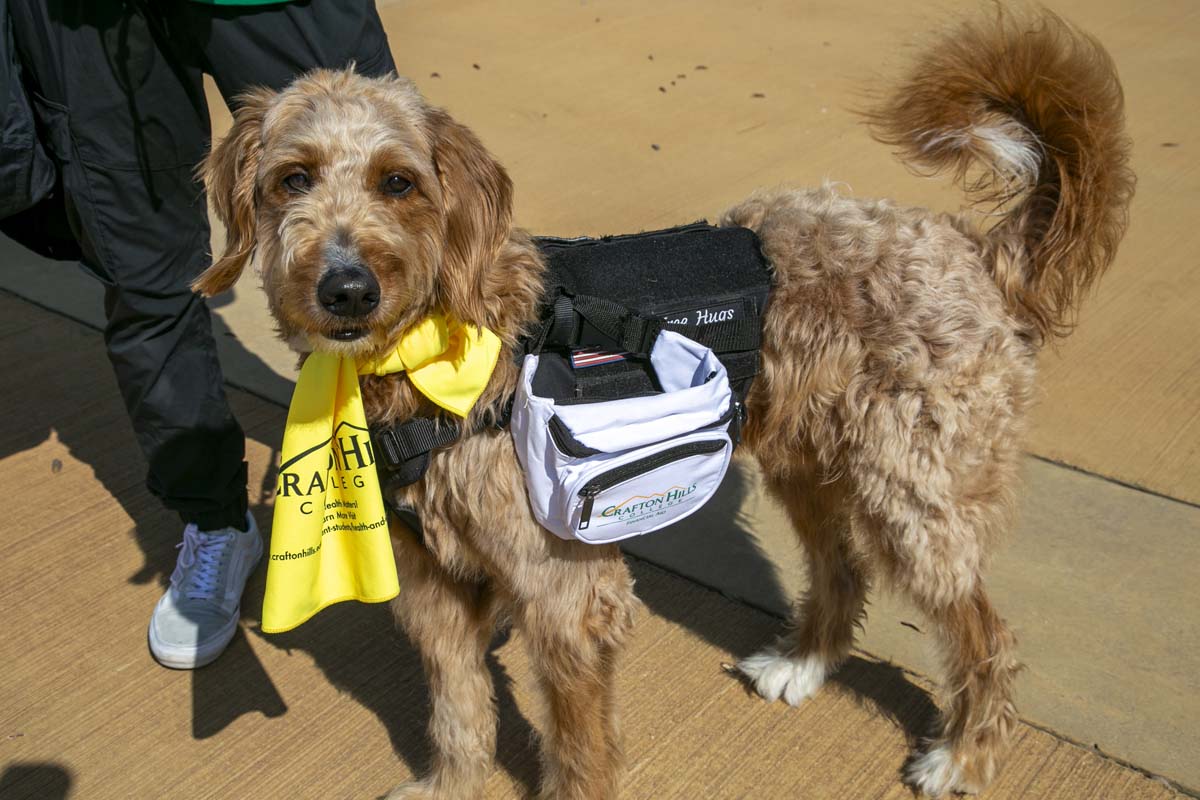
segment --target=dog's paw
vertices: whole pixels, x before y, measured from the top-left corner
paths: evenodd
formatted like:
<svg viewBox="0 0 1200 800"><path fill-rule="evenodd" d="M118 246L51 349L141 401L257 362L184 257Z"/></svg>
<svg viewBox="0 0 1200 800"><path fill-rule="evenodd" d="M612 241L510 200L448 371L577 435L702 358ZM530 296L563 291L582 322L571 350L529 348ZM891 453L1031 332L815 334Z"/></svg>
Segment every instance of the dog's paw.
<svg viewBox="0 0 1200 800"><path fill-rule="evenodd" d="M826 679L826 665L823 659L814 654L801 657L789 657L784 655L774 646L739 662L736 667L750 682L762 697L772 702L781 698L791 706L797 706L820 689Z"/></svg>
<svg viewBox="0 0 1200 800"><path fill-rule="evenodd" d="M436 796L432 791L427 783L422 781L410 781L398 785L386 796L385 800L433 800Z"/></svg>
<svg viewBox="0 0 1200 800"><path fill-rule="evenodd" d="M982 788L967 779L966 772L947 744L938 744L918 757L907 767L905 776L907 782L930 797L939 798L954 794L977 794Z"/></svg>

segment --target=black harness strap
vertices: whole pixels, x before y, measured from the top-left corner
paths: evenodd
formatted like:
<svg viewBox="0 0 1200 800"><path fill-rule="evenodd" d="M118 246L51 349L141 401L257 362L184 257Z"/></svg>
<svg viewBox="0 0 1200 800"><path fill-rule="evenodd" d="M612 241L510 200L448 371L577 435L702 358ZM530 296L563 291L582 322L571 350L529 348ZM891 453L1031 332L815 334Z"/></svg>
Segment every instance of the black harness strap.
<svg viewBox="0 0 1200 800"><path fill-rule="evenodd" d="M759 349L761 344L761 319L755 316L744 318L711 323L704 325L693 325L666 323L664 328L681 334L692 340L708 347L718 354Z"/></svg>
<svg viewBox="0 0 1200 800"><path fill-rule="evenodd" d="M570 296L560 292L555 298L551 310L551 318L543 327L541 340L535 345L534 350L540 350L547 345L563 348L571 347L578 336L577 316Z"/></svg>
<svg viewBox="0 0 1200 800"><path fill-rule="evenodd" d="M437 418L415 417L389 427L372 428L372 438L384 501L388 509L424 540L424 529L419 515L413 505L396 502L393 491L415 483L423 477L429 465L431 454L434 450L453 444L460 438L462 426L455 421ZM511 418L512 402L511 398L499 408L495 424L498 429L506 429Z"/></svg>
<svg viewBox="0 0 1200 800"><path fill-rule="evenodd" d="M385 477L387 483L392 486L404 486L417 482L427 470L431 451L455 442L461 435L461 426L451 421L422 417L415 417L395 426L373 429L372 436L374 440L378 467Z"/></svg>
<svg viewBox="0 0 1200 800"><path fill-rule="evenodd" d="M428 467L431 453L435 450L452 444L459 440L463 429L462 425L455 421L441 418L415 417L388 427L379 426L372 428L372 439L376 456L376 466L381 478L381 483L388 488L398 488L415 483L422 478ZM506 429L512 416L512 397L498 407L494 427L501 430ZM475 433L488 427L480 426Z"/></svg>
<svg viewBox="0 0 1200 800"><path fill-rule="evenodd" d="M393 490L415 483L422 478L428 468L431 451L454 443L460 436L461 426L453 421L422 417L416 417L390 427L380 427L372 429L372 439L376 456L376 465L383 491L384 503L391 512L417 534L419 540L424 542L424 531L420 517L413 506L396 502Z"/></svg>

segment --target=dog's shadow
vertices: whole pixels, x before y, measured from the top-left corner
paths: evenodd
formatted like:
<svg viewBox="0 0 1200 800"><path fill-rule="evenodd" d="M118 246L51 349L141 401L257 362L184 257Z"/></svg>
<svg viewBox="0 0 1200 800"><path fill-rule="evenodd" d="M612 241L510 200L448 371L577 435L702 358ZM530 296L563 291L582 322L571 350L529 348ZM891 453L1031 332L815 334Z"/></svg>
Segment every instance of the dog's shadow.
<svg viewBox="0 0 1200 800"><path fill-rule="evenodd" d="M328 681L378 718L386 729L394 751L414 776L426 775L431 765L431 751L426 731L430 712L430 697L418 651L397 631L386 603L369 605L347 604L332 606L300 627L284 634L260 635L273 646L292 652L302 652L310 656ZM517 707L512 688L513 680L494 653L508 640L506 631L497 636L486 659L494 684L499 723L496 763L516 781L526 796L535 796L540 777L537 759L531 747L537 732ZM196 698L210 695L200 678L205 669L197 673ZM256 616L262 602L247 610L247 617ZM217 663L223 663L236 652L229 652ZM218 692L221 687L213 685L212 692ZM229 669L238 669L236 661Z"/></svg>
<svg viewBox="0 0 1200 800"><path fill-rule="evenodd" d="M623 550L636 561L643 561L705 586L717 587L734 602L741 602L777 616L790 607L791 600L780 580L778 568L761 547L743 510L753 490L752 472L743 461L734 461L715 495L701 510L666 528L622 542ZM732 655L739 658L750 654L751 649L766 642L736 644L730 641L721 617L697 619L672 596L639 590L639 597L654 614L686 627L709 643L723 648L736 647Z"/></svg>

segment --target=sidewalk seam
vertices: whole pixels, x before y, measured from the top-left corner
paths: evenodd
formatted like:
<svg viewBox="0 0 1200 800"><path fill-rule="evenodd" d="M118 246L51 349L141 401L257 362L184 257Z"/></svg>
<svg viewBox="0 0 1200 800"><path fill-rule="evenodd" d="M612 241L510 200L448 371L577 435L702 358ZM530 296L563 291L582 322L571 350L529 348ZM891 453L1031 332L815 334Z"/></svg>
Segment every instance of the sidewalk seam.
<svg viewBox="0 0 1200 800"><path fill-rule="evenodd" d="M1094 753L1099 757L1115 763L1125 768L1136 772L1151 780L1165 784L1169 788L1182 795L1193 798L1200 798L1200 792L1179 782L1162 775L1150 771L1120 757L1104 751L1095 743L1089 745L1035 722L1023 718L1019 718L1022 723L1053 737L1072 745Z"/></svg>
<svg viewBox="0 0 1200 800"><path fill-rule="evenodd" d="M1095 472L1082 467L1028 451L1024 451L1026 456L1053 466L1059 467L1132 490L1193 508L1200 509L1200 502L1193 501L1172 496L1129 481Z"/></svg>

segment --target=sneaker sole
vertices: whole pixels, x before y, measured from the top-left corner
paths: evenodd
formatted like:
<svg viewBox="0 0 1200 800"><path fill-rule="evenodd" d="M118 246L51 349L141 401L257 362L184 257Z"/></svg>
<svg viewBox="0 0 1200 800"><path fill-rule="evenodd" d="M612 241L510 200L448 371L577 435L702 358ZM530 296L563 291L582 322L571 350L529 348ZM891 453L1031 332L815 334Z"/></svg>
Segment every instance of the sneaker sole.
<svg viewBox="0 0 1200 800"><path fill-rule="evenodd" d="M173 669L185 670L199 668L215 661L226 648L236 632L240 616L240 605L237 613L233 616L228 624L220 630L217 636L202 645L191 647L164 644L155 634L152 625L148 632L148 642L151 653L157 662L163 666Z"/></svg>

